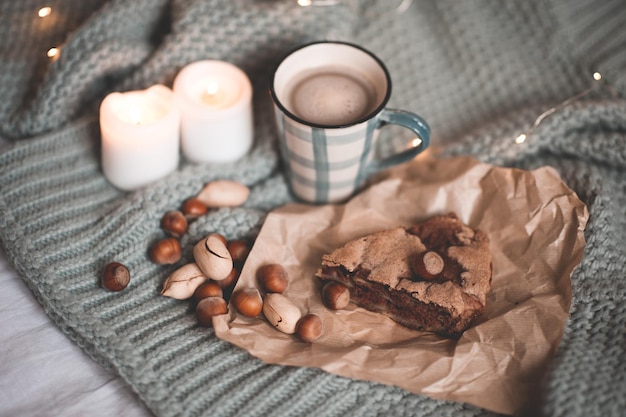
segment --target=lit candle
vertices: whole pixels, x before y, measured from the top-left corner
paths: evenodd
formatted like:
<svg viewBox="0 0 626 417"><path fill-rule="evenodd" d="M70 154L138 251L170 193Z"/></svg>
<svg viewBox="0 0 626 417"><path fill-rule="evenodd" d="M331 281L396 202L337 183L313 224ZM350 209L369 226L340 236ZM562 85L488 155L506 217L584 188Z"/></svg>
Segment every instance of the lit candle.
<svg viewBox="0 0 626 417"><path fill-rule="evenodd" d="M181 106L181 145L183 153L188 160L198 163L210 162L215 163L235 161L245 155L253 144L252 87L249 78L241 69L227 62L211 60L205 60L190 64L183 68L175 79L173 89Z"/></svg>
<svg viewBox="0 0 626 417"><path fill-rule="evenodd" d="M100 124L102 140L102 163L104 174L113 185L124 190L132 190L140 188L167 175L176 169L179 161L180 113L172 90L162 85L156 85L145 90L122 93L115 92L106 96L100 106Z"/></svg>

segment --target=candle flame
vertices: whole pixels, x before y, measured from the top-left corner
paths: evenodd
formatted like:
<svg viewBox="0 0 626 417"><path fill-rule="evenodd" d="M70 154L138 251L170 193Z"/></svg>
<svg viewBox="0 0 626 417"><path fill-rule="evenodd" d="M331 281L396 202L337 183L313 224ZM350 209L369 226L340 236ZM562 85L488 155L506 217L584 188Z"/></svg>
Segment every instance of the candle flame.
<svg viewBox="0 0 626 417"><path fill-rule="evenodd" d="M142 113L141 108L137 107L132 107L130 110L130 119L133 124L140 125L142 121Z"/></svg>
<svg viewBox="0 0 626 417"><path fill-rule="evenodd" d="M206 91L207 94L211 96L216 95L219 89L218 83L214 81L211 81L208 85Z"/></svg>

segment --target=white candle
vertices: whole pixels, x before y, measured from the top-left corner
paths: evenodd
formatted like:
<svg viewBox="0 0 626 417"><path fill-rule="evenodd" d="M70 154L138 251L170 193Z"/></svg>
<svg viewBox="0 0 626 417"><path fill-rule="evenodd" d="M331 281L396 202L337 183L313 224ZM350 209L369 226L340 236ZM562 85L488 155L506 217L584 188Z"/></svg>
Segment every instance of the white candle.
<svg viewBox="0 0 626 417"><path fill-rule="evenodd" d="M146 90L134 91L122 93L115 92L106 96L100 107L100 124L102 140L102 163L104 174L113 185L124 190L135 190L167 175L176 169L179 161L180 113L172 90L162 85L155 85Z"/></svg>
<svg viewBox="0 0 626 417"><path fill-rule="evenodd" d="M183 153L188 160L198 163L210 162L215 163L235 161L245 155L251 148L253 140L252 87L249 79L241 69L227 62L211 60L206 60L189 64L181 70L174 81L173 89L181 106L181 145Z"/></svg>

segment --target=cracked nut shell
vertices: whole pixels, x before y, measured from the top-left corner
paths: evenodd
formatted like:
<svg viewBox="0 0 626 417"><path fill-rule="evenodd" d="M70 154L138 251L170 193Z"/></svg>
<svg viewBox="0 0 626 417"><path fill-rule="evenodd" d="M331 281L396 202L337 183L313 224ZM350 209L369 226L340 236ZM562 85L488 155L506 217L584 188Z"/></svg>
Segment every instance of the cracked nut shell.
<svg viewBox="0 0 626 417"><path fill-rule="evenodd" d="M282 332L287 334L291 334L295 333L297 324L301 316L300 309L288 298L284 295L279 293L270 293L265 296L262 310L264 315L270 324Z"/></svg>
<svg viewBox="0 0 626 417"><path fill-rule="evenodd" d="M208 235L197 243L194 247L193 254L195 261L208 278L218 281L228 278L232 271L233 267L233 263L231 255L226 246L226 241L222 235L214 233Z"/></svg>

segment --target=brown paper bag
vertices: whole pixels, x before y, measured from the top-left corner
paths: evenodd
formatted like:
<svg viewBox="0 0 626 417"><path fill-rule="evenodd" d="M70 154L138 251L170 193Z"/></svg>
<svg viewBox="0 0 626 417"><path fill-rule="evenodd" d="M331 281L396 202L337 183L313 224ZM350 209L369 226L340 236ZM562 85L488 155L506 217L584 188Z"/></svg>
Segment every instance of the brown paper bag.
<svg viewBox="0 0 626 417"><path fill-rule="evenodd" d="M561 180L554 169L547 167L530 172L496 167L465 158L441 160L424 157L386 173L373 185L343 205L316 206L291 204L278 209L268 215L242 272L237 288L257 286L255 273L261 265L278 262L286 268L290 281L286 294L304 313L316 313L323 319L324 331L320 339L312 343L301 342L294 336L280 333L261 318L250 319L237 314L231 305L229 314L214 318L215 332L219 337L245 349L265 362L296 366L317 367L338 375L390 384L435 398L465 402L501 413L514 414L528 411L536 401L538 385L560 341L571 302L571 272L581 260L585 241L583 233L588 217L587 208ZM493 257L493 282L484 315L457 340L445 339L431 333L414 331L404 328L383 315L367 311L352 304L346 310L330 311L320 301L320 282L314 276L323 255L352 239L395 226L415 224L432 216L455 211L462 221L488 233Z"/></svg>

